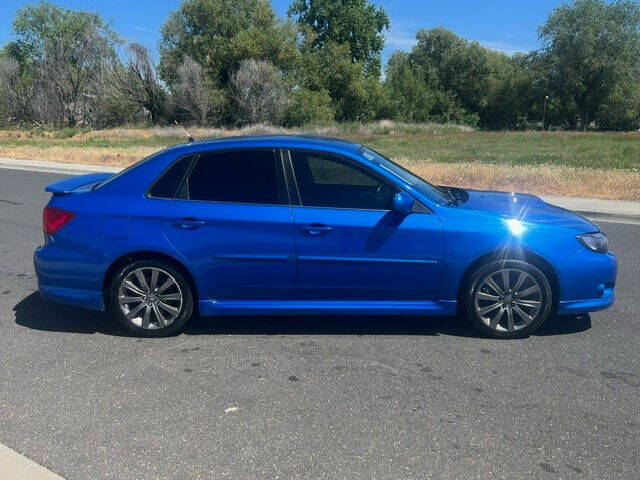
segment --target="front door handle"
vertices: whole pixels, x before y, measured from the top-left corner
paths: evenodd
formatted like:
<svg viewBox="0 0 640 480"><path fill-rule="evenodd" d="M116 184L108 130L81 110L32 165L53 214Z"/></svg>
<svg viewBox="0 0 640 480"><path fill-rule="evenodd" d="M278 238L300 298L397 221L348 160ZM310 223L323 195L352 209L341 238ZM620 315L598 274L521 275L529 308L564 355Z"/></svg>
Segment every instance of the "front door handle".
<svg viewBox="0 0 640 480"><path fill-rule="evenodd" d="M319 236L328 233L332 231L332 227L321 224L314 223L303 227L301 229L304 234L311 236Z"/></svg>
<svg viewBox="0 0 640 480"><path fill-rule="evenodd" d="M174 226L182 229L189 230L197 228L201 226L205 225L205 220L198 219L191 217L185 217L174 222Z"/></svg>

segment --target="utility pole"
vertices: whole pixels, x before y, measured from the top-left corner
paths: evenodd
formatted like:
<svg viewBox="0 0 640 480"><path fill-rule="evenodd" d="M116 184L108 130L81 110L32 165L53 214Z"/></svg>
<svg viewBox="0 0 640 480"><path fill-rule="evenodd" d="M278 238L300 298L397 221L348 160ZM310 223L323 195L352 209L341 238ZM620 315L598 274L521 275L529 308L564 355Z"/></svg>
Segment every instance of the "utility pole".
<svg viewBox="0 0 640 480"><path fill-rule="evenodd" d="M544 132L545 128L545 123L546 111L546 107L549 96L547 95L545 95L544 106L543 110L542 129Z"/></svg>

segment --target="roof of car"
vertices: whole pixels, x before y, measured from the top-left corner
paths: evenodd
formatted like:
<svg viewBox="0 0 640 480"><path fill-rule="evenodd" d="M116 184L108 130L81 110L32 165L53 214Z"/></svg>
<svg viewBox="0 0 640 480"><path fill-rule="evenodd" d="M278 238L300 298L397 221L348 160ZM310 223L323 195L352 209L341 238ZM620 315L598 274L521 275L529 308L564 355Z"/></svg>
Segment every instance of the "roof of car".
<svg viewBox="0 0 640 480"><path fill-rule="evenodd" d="M336 138L306 135L262 135L258 136L232 136L200 140L187 144L192 146L205 147L209 145L218 147L222 144L232 146L236 144L240 146L250 146L251 144L262 145L268 144L278 147L296 147L300 148L319 147L332 148L355 152L361 148L360 144L355 143Z"/></svg>

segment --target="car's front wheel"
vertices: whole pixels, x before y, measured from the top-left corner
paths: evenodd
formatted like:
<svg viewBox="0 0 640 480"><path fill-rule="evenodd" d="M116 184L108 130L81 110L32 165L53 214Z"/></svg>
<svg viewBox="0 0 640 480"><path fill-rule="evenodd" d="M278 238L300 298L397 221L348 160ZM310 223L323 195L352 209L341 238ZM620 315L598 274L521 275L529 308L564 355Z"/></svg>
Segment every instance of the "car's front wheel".
<svg viewBox="0 0 640 480"><path fill-rule="evenodd" d="M517 338L527 336L539 328L550 314L553 300L550 284L544 273L537 267L527 262L514 260L504 260L490 263L479 268L470 277L464 306L469 320L482 333L495 338Z"/></svg>
<svg viewBox="0 0 640 480"><path fill-rule="evenodd" d="M181 329L191 316L193 311L193 296L190 286L181 273L171 265L165 262L153 260L142 260L133 262L121 268L114 276L109 293L111 310L117 319L125 328L138 335L155 337L171 335Z"/></svg>

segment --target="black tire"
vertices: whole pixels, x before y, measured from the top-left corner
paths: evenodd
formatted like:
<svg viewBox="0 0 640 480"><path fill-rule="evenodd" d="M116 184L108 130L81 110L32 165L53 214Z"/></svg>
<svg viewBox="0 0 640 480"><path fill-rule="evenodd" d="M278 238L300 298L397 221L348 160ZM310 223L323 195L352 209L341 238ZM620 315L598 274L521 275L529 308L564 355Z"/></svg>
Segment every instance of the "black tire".
<svg viewBox="0 0 640 480"><path fill-rule="evenodd" d="M173 335L180 331L192 316L194 304L192 289L180 271L170 264L161 260L138 260L126 265L119 269L114 276L108 292L109 297L108 302L111 311L117 321L129 331L140 337L163 337ZM175 319L164 326L160 326L160 322L156 320L151 322L146 321L150 328L141 328L144 324L141 318L129 319L120 304L119 298L123 281L131 274L141 269L145 272L155 269L160 270L159 278L167 280L169 275L174 281L175 285L171 284L174 294L182 295L180 301L175 300L169 307L175 308L179 313L169 314L161 309L162 314L169 316L176 315ZM132 307L126 307L132 310L141 303L134 303ZM140 320L142 325L137 325L134 320ZM169 274L162 277L162 273ZM152 321L155 314L151 315ZM132 293L133 297L138 294ZM147 307L143 306L146 312Z"/></svg>
<svg viewBox="0 0 640 480"><path fill-rule="evenodd" d="M505 260L491 262L480 267L469 277L462 301L464 313L474 328L486 336L493 338L523 338L535 332L547 319L551 312L554 299L550 283L546 276L539 268L525 261L513 260ZM520 278L520 273L524 272L527 276L523 277L527 283L522 291L530 290L537 283L539 293L535 290L534 296L523 300L512 293L507 293L502 282L503 294L499 294L494 290L489 289L485 281L490 275L495 275L499 280L506 269L507 273L507 283L512 286L515 280ZM492 308L494 309L484 317L477 312ZM497 315L500 314L499 323L491 328ZM496 296L499 300L485 300L489 295ZM521 324L509 321L509 316ZM509 322L513 326L514 330L509 331ZM475 298L478 293L479 299ZM501 305L496 309L497 304ZM519 312L514 311L518 308Z"/></svg>

